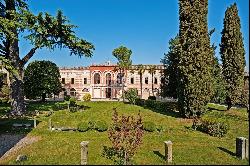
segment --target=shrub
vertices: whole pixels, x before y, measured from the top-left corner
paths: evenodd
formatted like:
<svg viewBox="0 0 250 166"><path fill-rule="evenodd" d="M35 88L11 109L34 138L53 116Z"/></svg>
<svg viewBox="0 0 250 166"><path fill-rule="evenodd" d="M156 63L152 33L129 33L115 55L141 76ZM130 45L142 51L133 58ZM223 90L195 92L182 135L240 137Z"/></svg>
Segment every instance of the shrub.
<svg viewBox="0 0 250 166"><path fill-rule="evenodd" d="M166 128L164 126L160 125L156 127L156 130L159 132L165 132L166 130Z"/></svg>
<svg viewBox="0 0 250 166"><path fill-rule="evenodd" d="M128 90L124 92L125 97L129 102L131 104L135 104L136 103L136 99L140 98L138 96L138 94L137 89L133 88L132 88L128 89Z"/></svg>
<svg viewBox="0 0 250 166"><path fill-rule="evenodd" d="M55 108L59 110L66 109L67 109L68 105L67 103L62 103L58 102L56 103L55 104Z"/></svg>
<svg viewBox="0 0 250 166"><path fill-rule="evenodd" d="M78 110L78 106L72 107L72 106L68 109L70 109L70 112L77 112Z"/></svg>
<svg viewBox="0 0 250 166"><path fill-rule="evenodd" d="M152 132L156 130L156 126L154 122L148 121L149 122L144 122L143 125L143 129L146 131Z"/></svg>
<svg viewBox="0 0 250 166"><path fill-rule="evenodd" d="M155 108L156 104L154 103L157 101L151 100L145 100L145 106L148 108Z"/></svg>
<svg viewBox="0 0 250 166"><path fill-rule="evenodd" d="M80 122L77 126L78 131L83 132L88 131L89 128L88 123L84 122Z"/></svg>
<svg viewBox="0 0 250 166"><path fill-rule="evenodd" d="M108 126L106 122L104 121L96 121L95 125L95 129L98 131L102 132L107 130L108 128Z"/></svg>
<svg viewBox="0 0 250 166"><path fill-rule="evenodd" d="M72 107L76 107L77 106L76 103L76 98L72 97L69 99L69 106Z"/></svg>
<svg viewBox="0 0 250 166"><path fill-rule="evenodd" d="M91 120L88 122L88 125L89 129L95 129L96 124L95 121Z"/></svg>
<svg viewBox="0 0 250 166"><path fill-rule="evenodd" d="M135 104L139 106L144 106L145 104L145 100L143 99L138 98L135 100Z"/></svg>
<svg viewBox="0 0 250 166"><path fill-rule="evenodd" d="M83 97L83 101L87 101L86 102L91 100L91 94L90 93L86 93Z"/></svg>
<svg viewBox="0 0 250 166"><path fill-rule="evenodd" d="M224 120L220 118L203 117L202 119L201 117L201 123L199 127L200 130L207 133L212 136L217 137L221 137L225 136L225 135L228 131L229 130L229 126L227 122Z"/></svg>
<svg viewBox="0 0 250 166"><path fill-rule="evenodd" d="M148 100L156 100L156 96L150 96L149 95Z"/></svg>
<svg viewBox="0 0 250 166"><path fill-rule="evenodd" d="M70 98L72 98L68 95L65 95L64 98L65 101L69 101Z"/></svg>
<svg viewBox="0 0 250 166"><path fill-rule="evenodd" d="M119 160L119 164L122 164L129 165L132 158L141 144L142 142L143 133L144 133L142 129L142 120L139 112L137 119L132 116L127 116L129 117L122 115L123 116L118 116L116 109L113 110L115 110L112 118L113 122L110 127L108 131L109 138L112 143L113 147L112 146L113 151L110 151L112 152L108 154L108 157L113 156L118 158Z"/></svg>

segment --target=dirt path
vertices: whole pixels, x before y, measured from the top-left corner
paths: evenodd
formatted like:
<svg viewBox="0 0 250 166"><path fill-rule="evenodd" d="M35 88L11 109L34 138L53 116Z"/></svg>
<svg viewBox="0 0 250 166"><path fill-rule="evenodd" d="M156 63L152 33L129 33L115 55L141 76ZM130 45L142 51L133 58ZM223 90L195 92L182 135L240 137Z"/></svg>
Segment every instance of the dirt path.
<svg viewBox="0 0 250 166"><path fill-rule="evenodd" d="M27 136L24 134L1 134L0 137L0 161L2 161L8 157L9 156L16 152L22 148L33 143L38 141L39 139L39 137L33 137Z"/></svg>

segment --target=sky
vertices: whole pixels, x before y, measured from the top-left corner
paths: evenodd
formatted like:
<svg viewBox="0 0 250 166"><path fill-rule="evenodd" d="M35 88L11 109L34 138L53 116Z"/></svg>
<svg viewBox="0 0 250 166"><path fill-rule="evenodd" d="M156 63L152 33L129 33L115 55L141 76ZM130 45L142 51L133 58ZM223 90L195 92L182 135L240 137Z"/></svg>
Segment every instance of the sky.
<svg viewBox="0 0 250 166"><path fill-rule="evenodd" d="M178 0L29 0L28 3L31 11L37 14L40 12L47 12L55 16L57 11L62 10L64 14L70 21L70 23L78 26L75 30L77 36L91 42L95 47L92 58L79 57L74 55L70 56L69 50L65 49L57 49L53 51L44 48L37 51L35 55L31 58L30 62L36 60L49 60L54 62L60 67L88 66L94 63L103 63L106 61L117 62L111 53L114 49L122 45L132 50L132 60L133 64L160 64L160 60L168 50L168 43L170 39L175 37L179 30L178 5ZM217 47L216 51L216 55L220 60L219 49L219 45L221 38L221 33L223 26L223 21L226 9L232 4L236 2L239 12L241 23L241 31L243 35L246 54L247 69L249 72L249 0L209 0L208 11L208 25L209 29L215 28L215 32L211 38L211 43L215 43ZM20 47L21 56L23 56L33 47L28 43L21 40Z"/></svg>

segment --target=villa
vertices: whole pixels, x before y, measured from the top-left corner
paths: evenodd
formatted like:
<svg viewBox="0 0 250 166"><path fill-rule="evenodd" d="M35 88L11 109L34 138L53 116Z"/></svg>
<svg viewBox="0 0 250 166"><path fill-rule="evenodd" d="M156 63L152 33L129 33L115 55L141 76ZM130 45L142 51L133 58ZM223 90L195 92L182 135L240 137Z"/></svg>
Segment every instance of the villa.
<svg viewBox="0 0 250 166"><path fill-rule="evenodd" d="M109 61L103 64L93 64L87 67L80 67L68 68L64 67L60 68L61 81L63 88L63 92L61 92L60 96L67 95L73 96L81 100L85 93L91 93L92 99L120 99L122 96L122 90L123 86L122 81L122 76L120 72L116 70L117 65L113 64ZM159 97L160 91L160 87L163 67L165 66L161 65L155 65L156 67L155 73L153 77L149 72L149 65L144 65L146 71L142 75L142 98L145 99L154 94L154 96ZM140 76L136 70L137 65L132 65L131 69L125 71L124 84L124 90L128 90L130 88L136 88L138 91L138 95L141 95L140 80ZM153 84L153 93L152 90L152 82Z"/></svg>

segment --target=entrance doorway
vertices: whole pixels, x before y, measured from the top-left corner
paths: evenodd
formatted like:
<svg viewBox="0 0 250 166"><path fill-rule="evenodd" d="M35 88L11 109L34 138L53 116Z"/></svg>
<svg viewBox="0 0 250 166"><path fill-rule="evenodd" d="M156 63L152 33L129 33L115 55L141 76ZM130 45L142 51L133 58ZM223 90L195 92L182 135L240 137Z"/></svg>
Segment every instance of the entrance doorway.
<svg viewBox="0 0 250 166"><path fill-rule="evenodd" d="M111 98L111 88L106 88L106 98Z"/></svg>

